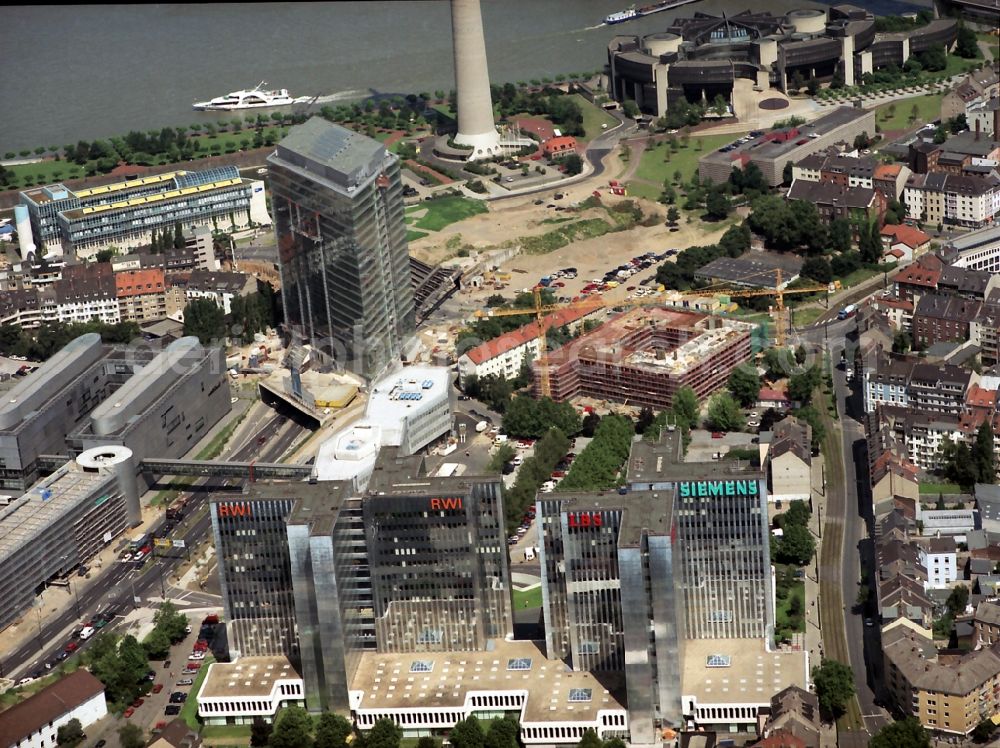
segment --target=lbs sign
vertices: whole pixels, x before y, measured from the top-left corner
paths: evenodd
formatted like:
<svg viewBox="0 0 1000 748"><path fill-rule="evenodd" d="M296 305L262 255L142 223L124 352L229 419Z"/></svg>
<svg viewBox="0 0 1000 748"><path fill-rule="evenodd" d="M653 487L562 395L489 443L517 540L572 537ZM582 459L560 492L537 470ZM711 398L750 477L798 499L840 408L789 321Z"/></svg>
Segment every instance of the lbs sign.
<svg viewBox="0 0 1000 748"><path fill-rule="evenodd" d="M600 527L602 524L602 517L600 513L596 512L576 512L567 514L568 528L579 528Z"/></svg>

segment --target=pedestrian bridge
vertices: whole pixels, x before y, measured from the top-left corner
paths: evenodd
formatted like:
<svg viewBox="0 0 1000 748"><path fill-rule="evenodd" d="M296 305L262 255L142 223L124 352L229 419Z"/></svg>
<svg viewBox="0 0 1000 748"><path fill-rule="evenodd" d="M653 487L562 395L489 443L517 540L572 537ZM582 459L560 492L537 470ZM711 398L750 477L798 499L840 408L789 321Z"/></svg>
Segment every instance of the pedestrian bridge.
<svg viewBox="0 0 1000 748"><path fill-rule="evenodd" d="M140 472L148 472L159 475L234 478L243 481L253 481L259 478L308 479L313 475L313 466L280 463L239 462L204 460L162 459L146 458L137 467ZM39 458L39 468L48 471L55 471L71 459L68 455L44 455Z"/></svg>

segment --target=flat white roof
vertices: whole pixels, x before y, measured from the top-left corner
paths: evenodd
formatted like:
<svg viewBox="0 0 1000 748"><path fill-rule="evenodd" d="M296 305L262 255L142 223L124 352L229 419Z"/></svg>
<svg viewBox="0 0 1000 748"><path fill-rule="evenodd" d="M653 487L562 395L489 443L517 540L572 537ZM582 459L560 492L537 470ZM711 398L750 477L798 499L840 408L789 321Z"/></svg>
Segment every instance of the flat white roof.
<svg viewBox="0 0 1000 748"><path fill-rule="evenodd" d="M411 366L396 371L383 377L372 384L364 416L359 421L336 433L320 446L315 463L318 481L350 480L371 475L379 450L384 446L400 446L404 440L406 423L449 398L450 370L444 367L426 366Z"/></svg>

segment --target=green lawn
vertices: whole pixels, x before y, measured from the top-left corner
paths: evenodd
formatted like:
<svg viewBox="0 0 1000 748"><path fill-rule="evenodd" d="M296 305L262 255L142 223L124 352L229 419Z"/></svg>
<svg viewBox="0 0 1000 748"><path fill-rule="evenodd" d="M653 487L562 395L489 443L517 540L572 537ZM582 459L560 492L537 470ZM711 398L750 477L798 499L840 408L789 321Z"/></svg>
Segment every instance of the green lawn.
<svg viewBox="0 0 1000 748"><path fill-rule="evenodd" d="M250 738L252 725L204 725L201 730L201 738L211 740L223 740L232 739L242 745L246 745Z"/></svg>
<svg viewBox="0 0 1000 748"><path fill-rule="evenodd" d="M426 214L415 220L412 224L414 228L429 231L439 231L449 225L481 213L485 213L488 209L485 202L458 196L449 196L433 200L422 202L418 208L426 209ZM411 214L415 210L407 209Z"/></svg>
<svg viewBox="0 0 1000 748"><path fill-rule="evenodd" d="M182 707L179 717L193 730L198 730L200 726L197 715L197 696L206 677L210 664L216 661L210 653L202 662L200 667L189 692L189 696Z"/></svg>
<svg viewBox="0 0 1000 748"><path fill-rule="evenodd" d="M426 237L429 234L426 232L409 229L407 231L407 241L410 242Z"/></svg>
<svg viewBox="0 0 1000 748"><path fill-rule="evenodd" d="M859 284L869 279L882 274L882 270L875 268L859 268L841 279L842 285L845 289Z"/></svg>
<svg viewBox="0 0 1000 748"><path fill-rule="evenodd" d="M793 309L791 312L793 318L792 322L793 326L806 326L813 323L828 310L821 307L808 307L801 309Z"/></svg>
<svg viewBox="0 0 1000 748"><path fill-rule="evenodd" d="M512 595L514 609L533 608L538 608L542 606L542 591L540 585L526 591L522 591L514 589Z"/></svg>
<svg viewBox="0 0 1000 748"><path fill-rule="evenodd" d="M776 610L776 625L775 638L779 641L784 638L790 638L793 633L801 633L805 631L805 604L804 579L795 579L794 575L798 568L791 565L775 564L776 583L779 590L787 590L787 594L783 599L778 594ZM792 599L798 599L800 606L800 613L796 616L790 616L790 607Z"/></svg>
<svg viewBox="0 0 1000 748"><path fill-rule="evenodd" d="M958 494L963 493L959 485L951 483L937 483L921 482L919 485L919 492L922 494Z"/></svg>
<svg viewBox="0 0 1000 748"><path fill-rule="evenodd" d="M602 108L591 102L579 94L573 94L569 98L577 102L583 115L583 125L585 132L584 140L590 140L598 136L602 131L602 125L607 125L607 129L613 128L619 122Z"/></svg>
<svg viewBox="0 0 1000 748"><path fill-rule="evenodd" d="M686 149L683 145L677 153L670 152L669 146L665 143L655 148L647 149L642 155L640 164L634 176L656 184L662 184L667 178L672 180L675 172L679 170L682 176L682 182L688 182L693 174L697 171L698 159L703 155L741 137L741 133L701 136L692 136ZM669 161L664 160L669 153ZM701 148L697 148L700 142Z"/></svg>
<svg viewBox="0 0 1000 748"><path fill-rule="evenodd" d="M1000 36L997 36L982 32L977 34L979 41L984 42L993 49L994 60L1000 58Z"/></svg>
<svg viewBox="0 0 1000 748"><path fill-rule="evenodd" d="M911 98L881 106L877 110L877 121L883 131L892 130L901 130L919 124L930 122L940 117L941 105L943 94L938 93ZM915 123L909 119L914 106L918 107L918 115Z"/></svg>
<svg viewBox="0 0 1000 748"><path fill-rule="evenodd" d="M629 196L643 198L653 201L657 201L662 193L662 190L646 183L634 181L628 183L627 190Z"/></svg>

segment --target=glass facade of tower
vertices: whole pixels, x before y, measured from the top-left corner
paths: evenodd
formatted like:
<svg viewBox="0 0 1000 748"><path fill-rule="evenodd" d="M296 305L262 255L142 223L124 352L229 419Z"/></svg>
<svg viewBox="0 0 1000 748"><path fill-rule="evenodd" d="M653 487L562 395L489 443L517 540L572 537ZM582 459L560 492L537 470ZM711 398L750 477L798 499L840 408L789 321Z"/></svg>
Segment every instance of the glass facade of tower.
<svg viewBox="0 0 1000 748"><path fill-rule="evenodd" d="M510 593L499 481L481 481L468 483L453 481L448 490L418 495L386 492L367 496L363 506L378 651L404 652L483 650L491 640L512 634Z"/></svg>
<svg viewBox="0 0 1000 748"><path fill-rule="evenodd" d="M765 481L760 475L736 480L680 481L676 487L675 504L677 521L679 584L682 601L684 635L690 639L768 638L773 637L774 615Z"/></svg>
<svg viewBox="0 0 1000 748"><path fill-rule="evenodd" d="M405 342L415 332L415 314L407 248L399 160L378 142L316 117L292 130L268 159L274 223L279 251L285 320L294 336L316 347L339 366L372 379L392 361L399 359Z"/></svg>
<svg viewBox="0 0 1000 748"><path fill-rule="evenodd" d="M242 656L287 656L294 662L298 662L298 642L295 627L295 609L285 523L294 502L291 498L257 498L216 496L209 503L217 554L230 655L235 658Z"/></svg>

